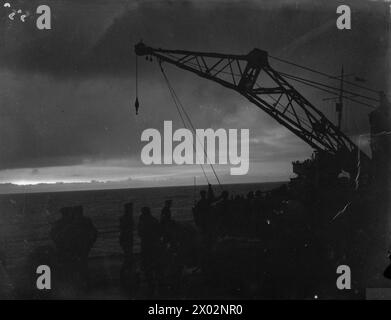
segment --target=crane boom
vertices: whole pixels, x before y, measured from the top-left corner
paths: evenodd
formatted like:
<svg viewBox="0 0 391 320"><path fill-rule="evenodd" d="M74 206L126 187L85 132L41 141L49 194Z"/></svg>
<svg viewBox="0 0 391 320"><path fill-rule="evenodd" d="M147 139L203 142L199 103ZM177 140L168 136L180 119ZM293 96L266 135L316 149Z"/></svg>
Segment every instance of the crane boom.
<svg viewBox="0 0 391 320"><path fill-rule="evenodd" d="M357 152L361 153L361 157L364 161L369 159L348 137L321 112L316 108L301 94L280 74L269 65L267 52L259 49L254 49L246 55L239 55L198 52L179 50L152 49L141 42L135 45L135 53L140 56L155 56L160 63L166 62L210 80L236 91L245 97L307 143L316 150L337 156L342 159L351 159L355 159Z"/></svg>

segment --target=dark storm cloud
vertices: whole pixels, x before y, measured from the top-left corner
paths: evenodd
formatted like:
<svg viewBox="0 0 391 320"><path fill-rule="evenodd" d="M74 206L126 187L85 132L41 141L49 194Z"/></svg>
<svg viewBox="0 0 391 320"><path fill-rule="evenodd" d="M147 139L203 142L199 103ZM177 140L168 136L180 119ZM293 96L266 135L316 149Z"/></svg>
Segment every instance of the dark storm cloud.
<svg viewBox="0 0 391 320"><path fill-rule="evenodd" d="M132 46L142 38L146 44L158 47L233 53L245 53L257 46L273 54L332 73L339 72L342 62L347 70L359 70L359 74L377 88L384 84L385 14L377 4L353 1L353 27L352 31L340 32L335 27L335 5L329 1L304 1L300 2L278 1L227 2L221 1L158 1L85 1L49 1L53 16L53 30L41 32L34 27L35 19L30 19L26 24L9 22L3 11L0 45L0 84L4 91L0 98L1 108L0 133L2 137L0 168L47 166L77 164L85 160L139 156L141 130L151 126L161 128L163 119L174 119L179 124L157 66L140 59L140 99L142 103L141 115L136 118L133 114L135 56ZM200 127L227 125L224 121L236 115L243 105L251 105L241 97L215 84L171 68L169 72L178 92L194 116L194 122ZM229 123L230 127L251 127L255 135L267 135L267 130L279 127L273 120L258 113L253 117L255 122L249 126L247 119ZM257 148L270 159L278 147L260 143ZM20 1L33 12L39 2ZM363 112L357 121L359 126L367 120Z"/></svg>
<svg viewBox="0 0 391 320"><path fill-rule="evenodd" d="M300 54L305 58L311 53L323 54L333 61L341 56L333 56L330 45L346 50L337 50L367 59L374 55L365 55L376 49L368 40L386 41L378 38L384 35L384 25L385 13L366 1L355 1L353 8L353 30L339 34L335 27L336 15L335 11L336 5L333 1L296 1L292 4L288 1L248 1L241 2L209 1L127 1L88 1L84 2L72 1L49 1L53 14L53 30L42 32L31 26L35 23L35 18L29 19L30 27L22 24L7 26L3 34L2 63L8 67L37 72L47 72L57 76L86 76L90 74L132 74L134 67L133 45L142 39L148 44L160 47L175 48L185 48L191 50L246 53L256 46L274 53L284 53L291 44L304 35L327 24L334 26L308 43L302 43L310 49ZM26 2L33 12L36 5ZM365 35L367 44L361 40ZM295 52L287 52L295 56ZM11 23L6 19L5 24Z"/></svg>

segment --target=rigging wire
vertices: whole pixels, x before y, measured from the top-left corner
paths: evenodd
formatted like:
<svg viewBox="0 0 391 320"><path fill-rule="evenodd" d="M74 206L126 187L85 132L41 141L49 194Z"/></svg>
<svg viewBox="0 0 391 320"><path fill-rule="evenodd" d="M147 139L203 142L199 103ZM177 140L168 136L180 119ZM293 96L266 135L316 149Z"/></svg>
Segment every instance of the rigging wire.
<svg viewBox="0 0 391 320"><path fill-rule="evenodd" d="M324 92L335 94L335 92L327 91L320 88L323 87L338 91L340 89L323 83L315 81L309 79L296 76L281 72L277 72L286 77L292 77L289 79L299 81L299 80L307 82L314 84L312 87L319 90L326 91ZM344 92L348 93L352 95L351 97L347 96L343 96L343 98L348 99L359 104L363 105L368 107L375 108L374 106L351 98L353 97L358 97L372 101L379 102L379 100L375 98L365 95L351 91L344 90ZM341 80L337 77L333 76L327 74L323 72L318 71L302 66L296 64L292 64L303 69L312 71L332 79ZM362 89L366 89L370 91L376 93L380 92L354 83L343 79L343 82ZM204 66L196 64L197 63L187 62L187 64L195 68L201 68L201 71L205 72L207 70ZM219 73L236 76L240 78L242 75L233 72L229 72L221 70ZM278 58L269 56L277 60L283 60ZM173 55L169 54L170 57L177 58ZM311 85L307 83L302 82L300 83ZM288 62L284 60L282 61L288 63Z"/></svg>
<svg viewBox="0 0 391 320"><path fill-rule="evenodd" d="M335 94L337 94L335 92L321 87L317 85L311 84L309 80L301 80L294 76L289 76L285 75L284 77L298 82L309 86L328 93ZM347 99L356 103L359 104L363 105L370 108L375 109L376 107L367 103L351 98L351 96L343 96L344 99Z"/></svg>
<svg viewBox="0 0 391 320"><path fill-rule="evenodd" d="M327 92L327 93L336 94L335 92L330 91L326 90L322 90L322 87L329 88L333 90L339 90L338 88L308 79L299 77L281 72L277 72L279 73L287 78L292 79L290 80L295 80L304 84L308 85L316 89ZM377 102L380 100L365 95L350 91L344 90L346 92L353 96L343 96L343 98L348 99L352 101L370 108L375 108L375 106L362 102L358 100L352 99L352 97L361 97L361 98ZM187 64L193 67L198 68L200 67L204 73L207 69L204 67L191 62L187 62ZM241 78L241 75L233 72L220 71L219 73L230 75ZM339 79L336 77L330 77L330 78ZM311 86L310 83L315 84Z"/></svg>
<svg viewBox="0 0 391 320"><path fill-rule="evenodd" d="M278 73L284 76L287 76L311 83L315 84L316 85L323 86L323 87L338 91L340 90L339 88L324 84L323 83L307 79L282 72L280 72ZM376 99L372 97L367 96L350 91L346 90L342 90L345 92L354 96L373 101L378 102L379 102L379 99Z"/></svg>
<svg viewBox="0 0 391 320"><path fill-rule="evenodd" d="M340 78L335 76L330 75L326 73L316 70L315 69L299 65L300 64L295 63L279 58L269 55L269 57L277 61L279 61L296 67L327 77L327 78L336 79L340 80ZM379 91L362 85L359 85L353 82L345 80L343 80L344 83L363 89L373 93L379 94Z"/></svg>

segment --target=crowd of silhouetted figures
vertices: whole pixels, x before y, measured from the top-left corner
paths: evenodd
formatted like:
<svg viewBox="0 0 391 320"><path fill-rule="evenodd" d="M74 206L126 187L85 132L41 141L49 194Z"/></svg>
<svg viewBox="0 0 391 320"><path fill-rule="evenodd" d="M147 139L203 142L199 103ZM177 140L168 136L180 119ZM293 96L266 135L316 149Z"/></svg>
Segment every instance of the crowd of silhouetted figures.
<svg viewBox="0 0 391 320"><path fill-rule="evenodd" d="M272 191L264 192L259 190L255 191L250 191L246 196L242 195L231 195L226 191L222 191L221 195L216 198L210 184L207 191L201 191L200 194L201 199L198 201L193 209L194 222L201 232L209 237L234 236L260 236L271 223L271 220L284 210L285 201L288 199L288 191L286 185Z"/></svg>
<svg viewBox="0 0 391 320"><path fill-rule="evenodd" d="M204 279L204 287L210 286L220 274L224 286L232 285L225 279L233 274L229 269L228 263L236 271L241 268L250 287L254 288L260 272L272 279L281 279L281 269L274 278L273 273L275 266L284 266L289 261L291 266L283 271L287 276L282 285L287 288L287 282L295 278L294 272L299 272L304 265L308 266L308 262L304 259L304 255L315 257L313 269L319 269L322 249L316 238L316 233L307 225L308 211L302 202L293 199L286 185L270 191L252 191L245 195L231 195L225 190L216 196L209 184L207 191L203 189L193 208L194 224L179 222L172 218L172 200L166 200L158 218L153 215L149 207L142 207L138 221L134 220L133 203L126 203L119 224L119 243L123 252L123 262L119 277L119 285L123 294L129 297L186 297L185 292L189 290L188 282L184 281L184 274L196 275ZM88 265L88 259L90 252L96 241L98 233L91 219L83 214L83 206L60 208L61 218L52 225L50 237L54 245L38 247L29 258L31 279L37 279L36 266L45 264L51 267L53 289L49 292L36 290L35 280L30 280L31 292L35 297L74 298L88 296L88 292L94 292L93 280ZM231 239L252 239L257 247L241 247ZM139 255L134 254L134 231L140 237L140 250ZM264 277L260 286L265 287ZM276 283L271 283L269 287L274 287ZM247 273L251 269L254 274Z"/></svg>
<svg viewBox="0 0 391 320"><path fill-rule="evenodd" d="M230 197L227 191L222 191L219 196L215 196L210 184L207 191L201 190L199 199L193 208L193 215L196 228L176 221L172 218L171 211L172 200L167 200L161 211L160 221L152 216L150 209L146 207L142 207L137 230L141 240L141 259L142 267L148 288L148 295L159 294L164 296L181 292L183 288L182 276L185 267L192 267L197 271L202 270L210 260L211 251L216 241L224 237L236 236L255 237L266 233L266 229L270 228L272 216L276 214L275 210L279 194L281 200L286 194L286 189L283 187L274 192L273 197L270 192L264 193L258 191L248 193L246 197L242 195Z"/></svg>
<svg viewBox="0 0 391 320"><path fill-rule="evenodd" d="M126 293L135 294L142 286L147 296L171 296L184 291L182 278L185 267L190 267L199 272L206 268L206 264L211 261L211 250L218 239L230 237L263 238L264 241L273 239L273 231L280 216L286 208L288 193L285 185L268 192L252 191L245 195L231 195L225 190L216 197L210 184L207 190L202 190L193 208L194 224L179 223L172 218L172 200L166 200L158 218L154 217L149 207L142 207L138 223L134 223L132 202L124 205L124 214L120 219L119 242L123 251L124 260L120 276L121 287ZM55 246L55 251L51 255L54 259L50 264L56 266L56 281L60 296L76 295L88 287L89 282L87 269L88 255L97 237L97 232L90 219L83 215L83 207L65 207L60 210L62 216L53 226L50 234ZM134 231L138 233L141 249L139 263L135 263L135 257L133 253ZM136 269L141 271L137 277Z"/></svg>
<svg viewBox="0 0 391 320"><path fill-rule="evenodd" d="M216 196L209 184L207 191L203 189L193 208L194 223L180 223L172 218L172 200L166 200L158 218L153 215L149 207L142 207L138 221L134 222L133 203L124 204L124 212L119 221L119 243L123 252L123 262L119 277L121 290L130 296L138 296L137 291L143 291L146 297L159 297L180 296L185 289L183 279L184 270L190 268L195 273L202 273L213 260L211 252L219 239L231 237L258 238L273 241L273 228L277 228L279 217L287 207L288 190L285 185L268 192L255 191L244 195L231 195L225 190ZM29 278L30 294L39 298L54 297L58 298L81 297L93 290L91 285L94 281L88 267L88 256L98 237L98 232L90 218L84 215L82 206L60 208L61 217L51 226L50 237L53 244L36 248L29 258ZM36 290L36 266L44 264L51 267L52 285L50 292ZM134 255L134 231L140 238L140 255Z"/></svg>
<svg viewBox="0 0 391 320"><path fill-rule="evenodd" d="M186 267L196 272L202 272L215 242L223 237L232 236L254 237L265 236L270 228L287 193L285 186L270 192L254 191L244 195L229 195L227 191L223 191L216 197L210 185L207 190L202 190L193 208L194 223L180 223L172 218L172 200L166 200L158 218L153 215L149 207L142 207L138 221L134 220L133 203L124 204L124 212L119 221L119 243L123 252L123 262L120 274L120 285L124 292L137 297L137 291L143 291L147 297L154 296L171 296L183 292L183 274ZM60 208L61 217L51 226L50 239L53 245L45 245L36 248L29 257L29 292L36 297L53 297L62 298L83 296L90 290L93 280L88 268L88 256L98 237L98 232L90 218L84 215L82 206ZM44 264L51 267L52 289L48 292L36 290L36 266ZM134 255L134 235L136 231L140 239L140 255Z"/></svg>

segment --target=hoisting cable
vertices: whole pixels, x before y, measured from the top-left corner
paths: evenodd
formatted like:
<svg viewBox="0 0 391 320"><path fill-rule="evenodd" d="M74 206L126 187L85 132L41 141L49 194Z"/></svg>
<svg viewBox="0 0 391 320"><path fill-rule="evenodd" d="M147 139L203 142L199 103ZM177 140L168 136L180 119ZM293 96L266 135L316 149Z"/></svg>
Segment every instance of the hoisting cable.
<svg viewBox="0 0 391 320"><path fill-rule="evenodd" d="M169 89L173 99L175 105L176 105L179 114L180 112L179 107L181 109L191 127L191 128L195 135L197 142L202 146L199 140L199 138L196 132L196 130L191 120L191 119L176 93L169 80L165 72L161 62L160 61L159 65L167 85ZM220 187L222 190L222 186L219 178L214 168L212 163L209 161L205 148L203 148L204 154L207 160ZM181 114L180 113L181 116L182 121L185 127L187 128L187 127L183 118ZM206 177L206 173L205 173L204 169L203 169L205 177ZM201 164L200 164L202 169L203 168ZM209 183L208 179L206 178L208 182Z"/></svg>
<svg viewBox="0 0 391 320"><path fill-rule="evenodd" d="M136 85L136 98L135 103L136 115L138 115L139 104L138 95L138 58L136 54L136 59L135 63L136 67L136 81L135 79Z"/></svg>
<svg viewBox="0 0 391 320"><path fill-rule="evenodd" d="M183 111L194 132L196 136L196 139L201 146L202 146L199 140L199 138L196 132L196 130L193 124L191 119L186 110L182 104L178 96L177 96L175 91L173 90L174 95L175 95L177 100ZM205 148L203 148L204 154L206 159L209 164L218 183L220 188L223 189L219 178L217 174L213 165L208 158L207 152L206 152Z"/></svg>
<svg viewBox="0 0 391 320"><path fill-rule="evenodd" d="M184 118L180 110L180 108L174 94L173 89L170 84L166 75L160 63L160 67L165 80L169 90L175 106L183 124L186 129L188 128L188 127ZM209 180L205 171L202 164L200 162L200 166L202 170L204 176L208 184L210 184ZM193 149L195 148L193 144Z"/></svg>
<svg viewBox="0 0 391 320"><path fill-rule="evenodd" d="M182 111L185 115L196 137L197 142L201 145L197 134L194 126L191 120L179 98L167 77L161 64L160 63L161 70L163 74L170 91L170 92L177 107L178 113L180 108ZM222 188L219 177L218 177L216 172L213 166L210 162L207 155L207 154L204 148L204 154L206 158L210 165L214 175L220 187L221 188ZM184 121L182 116L181 116L184 126L187 128L185 121ZM200 164L202 169L203 168L201 164ZM207 178L208 184L209 182Z"/></svg>

